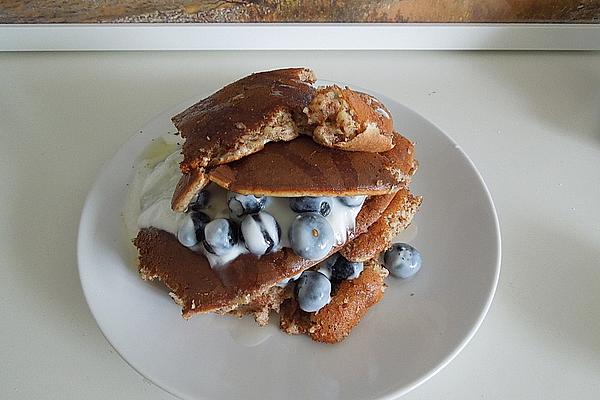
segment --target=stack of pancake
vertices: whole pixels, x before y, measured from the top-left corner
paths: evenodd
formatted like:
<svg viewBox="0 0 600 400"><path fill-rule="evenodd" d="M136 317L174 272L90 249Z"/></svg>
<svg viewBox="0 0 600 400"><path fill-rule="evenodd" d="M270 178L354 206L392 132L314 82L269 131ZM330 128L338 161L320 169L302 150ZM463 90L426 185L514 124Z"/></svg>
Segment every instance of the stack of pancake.
<svg viewBox="0 0 600 400"><path fill-rule="evenodd" d="M307 68L291 68L253 74L229 85L173 117L172 121L185 141L182 148L181 177L172 198L172 210L184 213L198 192L210 184L244 195L287 197L312 196L368 196L359 212L346 242L333 247L329 255L338 252L348 260L364 262L364 271L356 278L335 283L331 295L331 301L317 312L305 312L299 308L292 284L280 285L306 270L316 268L321 260L309 260L301 257L288 247L261 256L245 253L219 268L212 268L204 255L180 244L174 234L152 227L141 229L134 242L139 252L139 271L143 279L160 281L170 289L172 298L181 306L184 318L207 312L241 315L252 314L260 325L266 324L272 311L279 313L281 329L290 334L304 333L317 341L332 343L343 340L371 307L382 299L387 271L381 264L379 254L390 246L394 237L409 225L422 200L409 192L408 185L417 165L412 143L394 130L391 115L382 103L366 94L335 86L314 88L315 74Z"/></svg>

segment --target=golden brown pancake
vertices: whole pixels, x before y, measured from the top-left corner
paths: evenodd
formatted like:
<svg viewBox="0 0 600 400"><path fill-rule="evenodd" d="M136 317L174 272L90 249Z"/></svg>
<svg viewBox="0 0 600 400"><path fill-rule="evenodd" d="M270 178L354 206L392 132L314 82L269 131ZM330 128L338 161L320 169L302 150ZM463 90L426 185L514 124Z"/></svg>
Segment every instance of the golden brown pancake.
<svg viewBox="0 0 600 400"><path fill-rule="evenodd" d="M311 85L315 80L314 72L305 68L290 68L252 74L226 86L212 95L200 101L172 118L174 124L185 141L183 145L184 158L180 167L184 174L172 201L172 208L178 212L186 209L188 202L201 187L199 183L207 183L203 177L206 167L233 161L260 150L270 141L285 141L293 139L299 135L299 123L303 123L302 111L312 99L315 90ZM193 174L193 178L188 177Z"/></svg>
<svg viewBox="0 0 600 400"><path fill-rule="evenodd" d="M368 260L376 256L390 247L394 238L402 231L407 228L420 205L422 201L422 197L413 195L406 189L401 189L394 197L389 204L378 220L373 223L365 232L359 235L353 240L349 242L340 250L340 254L349 260L359 262Z"/></svg>
<svg viewBox="0 0 600 400"><path fill-rule="evenodd" d="M351 152L327 148L316 143L308 137L299 137L289 142L275 142L267 144L263 150L233 162L219 166L208 173L210 180L227 189L238 193L286 197L309 196L342 196L386 194L397 190L408 182L414 169L413 146L411 142L399 135L395 135L397 144L393 149L385 153Z"/></svg>
<svg viewBox="0 0 600 400"><path fill-rule="evenodd" d="M249 253L243 254L223 267L212 269L204 254L194 252L181 244L174 235L158 229L150 228L140 230L134 242L139 251L139 270L143 279L151 280L158 279L172 291L172 297L182 308L183 318L188 318L195 314L215 311L228 312L243 304L249 303L252 298L263 294L277 283L299 273L317 263L297 256L290 248L285 248L280 251L268 254L259 258Z"/></svg>
<svg viewBox="0 0 600 400"><path fill-rule="evenodd" d="M297 136L298 132L294 130L291 114L302 110L311 100L315 91L311 85L315 80L314 72L305 68L290 68L252 74L226 86L212 95L200 101L172 118L174 124L184 139L183 151L184 159L181 165L182 171L186 173L198 168L235 160L260 149L268 140L288 140ZM286 138L271 137L266 130L282 122L275 119L281 113L288 114L290 126L282 133Z"/></svg>

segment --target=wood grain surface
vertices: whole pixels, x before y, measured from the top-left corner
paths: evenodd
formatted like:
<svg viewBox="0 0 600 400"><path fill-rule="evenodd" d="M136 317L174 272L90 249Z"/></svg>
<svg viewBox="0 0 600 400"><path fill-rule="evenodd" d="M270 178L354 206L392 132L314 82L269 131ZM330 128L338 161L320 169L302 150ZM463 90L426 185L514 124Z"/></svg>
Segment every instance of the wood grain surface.
<svg viewBox="0 0 600 400"><path fill-rule="evenodd" d="M588 23L600 23L600 0L387 0L367 1L351 0L335 1L313 0L303 1L281 0L229 1L179 0L0 0L0 23L99 23L106 22L129 23L175 23L198 22L218 23L229 22L447 22L479 22Z"/></svg>

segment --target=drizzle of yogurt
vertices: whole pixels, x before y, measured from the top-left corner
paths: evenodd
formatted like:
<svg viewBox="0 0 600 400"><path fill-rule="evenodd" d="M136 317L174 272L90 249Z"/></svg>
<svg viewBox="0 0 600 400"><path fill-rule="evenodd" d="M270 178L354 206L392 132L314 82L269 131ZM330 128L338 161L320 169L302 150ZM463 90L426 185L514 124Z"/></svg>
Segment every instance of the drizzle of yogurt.
<svg viewBox="0 0 600 400"><path fill-rule="evenodd" d="M152 226L167 231L176 235L181 217L171 210L170 199L180 175L178 164L181 159L180 146L177 142L177 136L170 134L155 139L134 162L134 177L130 184L123 211L123 215L128 234L132 238L136 236L138 231L143 228Z"/></svg>

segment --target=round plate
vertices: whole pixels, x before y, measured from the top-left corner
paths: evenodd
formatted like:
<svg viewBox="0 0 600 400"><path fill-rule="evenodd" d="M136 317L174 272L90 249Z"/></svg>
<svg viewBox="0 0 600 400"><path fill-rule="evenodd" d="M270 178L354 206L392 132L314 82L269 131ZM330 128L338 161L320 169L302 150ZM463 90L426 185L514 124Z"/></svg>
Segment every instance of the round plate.
<svg viewBox="0 0 600 400"><path fill-rule="evenodd" d="M153 138L175 130L169 118L194 102L190 101L165 112L147 124L141 133L133 136L103 168L89 194L82 213L78 241L78 258L81 283L91 311L104 335L124 360L145 377L172 394L184 399L242 398L249 400L271 398L304 399L337 399L392 398L407 392L435 374L464 347L481 323L491 303L498 279L500 266L500 235L497 217L489 192L474 165L453 141L437 127L413 111L384 96L373 94L384 102L393 115L396 129L414 142L420 166L411 186L412 193L424 195L423 204L409 231L410 241L423 254L423 269L410 280L387 279L389 286L382 301L372 309L344 342L334 345L317 344L305 336L289 336L279 331L275 322L264 328L258 327L251 318L241 319L212 315L197 316L188 321L181 317L179 308L160 285L141 281L136 270L136 252L125 232L121 214L126 193L133 174L133 161Z"/></svg>

